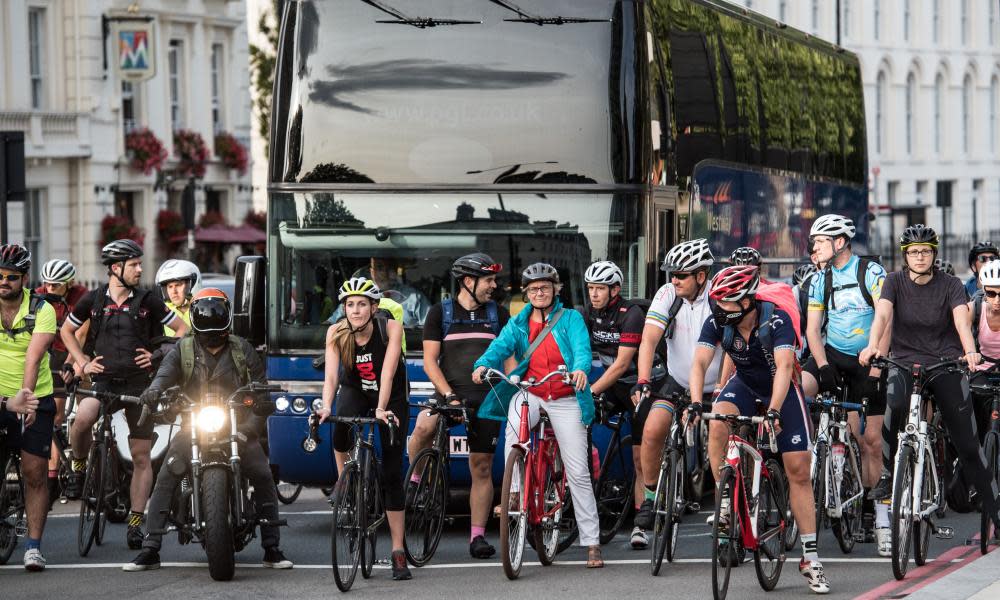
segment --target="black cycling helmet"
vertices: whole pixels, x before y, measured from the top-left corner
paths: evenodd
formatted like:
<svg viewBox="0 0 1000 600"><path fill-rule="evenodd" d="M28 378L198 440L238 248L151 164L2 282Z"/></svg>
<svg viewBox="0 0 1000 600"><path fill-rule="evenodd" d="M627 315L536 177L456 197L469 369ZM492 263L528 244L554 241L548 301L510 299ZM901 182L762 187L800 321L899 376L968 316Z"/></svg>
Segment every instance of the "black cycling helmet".
<svg viewBox="0 0 1000 600"><path fill-rule="evenodd" d="M979 255L986 253L992 253L995 257L1000 257L1000 249L990 241L983 242L979 242L971 248L968 257L968 262L971 269L976 262Z"/></svg>
<svg viewBox="0 0 1000 600"><path fill-rule="evenodd" d="M194 295L191 304L190 312L192 329L197 333L220 332L227 332L232 322L232 312L228 298L225 293L216 288L205 288Z"/></svg>
<svg viewBox="0 0 1000 600"><path fill-rule="evenodd" d="M555 284L560 282L558 271L550 264L539 262L528 266L522 273L521 280L522 285L527 285L532 282L539 281L549 281Z"/></svg>
<svg viewBox="0 0 1000 600"><path fill-rule="evenodd" d="M792 276L793 285L801 286L803 282L810 278L810 277L818 271L815 266L811 264L803 264L796 268Z"/></svg>
<svg viewBox="0 0 1000 600"><path fill-rule="evenodd" d="M762 262L762 258L759 251L751 247L739 247L730 255L730 261L732 265L743 265L760 266Z"/></svg>
<svg viewBox="0 0 1000 600"><path fill-rule="evenodd" d="M482 253L473 253L459 258L454 262L451 268L451 273L454 278L458 279L466 276L476 278L499 274L502 270L502 265L495 262L489 255Z"/></svg>
<svg viewBox="0 0 1000 600"><path fill-rule="evenodd" d="M923 224L915 224L907 227L903 232L899 240L901 250L905 251L908 246L919 244L930 245L936 249L939 244L939 239L935 230Z"/></svg>
<svg viewBox="0 0 1000 600"><path fill-rule="evenodd" d="M134 258L138 258L143 256L143 249L139 244L130 239L118 239L104 246L101 252L101 260L104 265L110 265L115 263L124 262Z"/></svg>
<svg viewBox="0 0 1000 600"><path fill-rule="evenodd" d="M30 270L31 262L31 252L19 244L5 244L0 247L0 268L16 271L22 274L26 273Z"/></svg>

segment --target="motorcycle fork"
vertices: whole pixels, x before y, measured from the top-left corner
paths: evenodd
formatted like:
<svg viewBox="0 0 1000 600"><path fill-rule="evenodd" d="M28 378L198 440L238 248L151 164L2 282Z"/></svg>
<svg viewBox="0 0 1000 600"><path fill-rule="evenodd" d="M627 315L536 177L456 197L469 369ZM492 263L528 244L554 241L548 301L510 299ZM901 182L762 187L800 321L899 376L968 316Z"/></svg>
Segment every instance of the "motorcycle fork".
<svg viewBox="0 0 1000 600"><path fill-rule="evenodd" d="M232 491L232 503L234 510L234 521L241 527L244 520L243 491L241 485L242 480L241 475L241 461L238 449L238 432L235 407L229 405L229 419L231 428L230 435L230 464L232 477L231 481Z"/></svg>
<svg viewBox="0 0 1000 600"><path fill-rule="evenodd" d="M200 494L201 480L201 469L200 446L199 446L197 429L194 422L192 408L187 410L189 418L191 437L191 473L192 495L192 513L195 531L201 531L203 528L203 519Z"/></svg>

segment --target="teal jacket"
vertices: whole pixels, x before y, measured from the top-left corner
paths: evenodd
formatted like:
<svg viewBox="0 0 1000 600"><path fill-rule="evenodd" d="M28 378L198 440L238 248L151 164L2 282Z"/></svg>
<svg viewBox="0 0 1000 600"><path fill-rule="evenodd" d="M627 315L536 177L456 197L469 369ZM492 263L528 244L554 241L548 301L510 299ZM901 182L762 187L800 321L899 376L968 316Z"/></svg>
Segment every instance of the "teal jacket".
<svg viewBox="0 0 1000 600"><path fill-rule="evenodd" d="M529 361L523 360L529 346L529 319L533 311L529 305L508 322L485 352L475 363L476 368L484 366L502 370L504 360L513 355L519 362L512 374L523 376L527 371ZM566 309L551 331L569 372L579 370L589 374L591 369L592 357L589 332L581 314L574 309ZM507 419L509 402L517 389L503 381L489 393L478 411L478 416L503 421ZM582 422L587 426L594 420L594 405L589 383L584 390L575 393L582 412ZM551 314L563 308L558 298Z"/></svg>

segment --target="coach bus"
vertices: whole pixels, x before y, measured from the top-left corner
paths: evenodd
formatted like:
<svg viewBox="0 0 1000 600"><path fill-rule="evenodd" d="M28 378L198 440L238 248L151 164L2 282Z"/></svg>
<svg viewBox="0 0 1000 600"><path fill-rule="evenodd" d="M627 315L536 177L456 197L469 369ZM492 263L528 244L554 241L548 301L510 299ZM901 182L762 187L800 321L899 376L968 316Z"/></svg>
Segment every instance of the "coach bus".
<svg viewBox="0 0 1000 600"><path fill-rule="evenodd" d="M809 226L815 217L830 211L848 215L860 225L854 250L865 253L867 204L865 120L859 61L852 53L731 4L709 0L287 0L281 21L271 118L266 258L241 259L237 296L238 330L266 346L268 377L289 391L270 423L271 458L284 480L322 485L334 479L328 454L302 452L306 415L320 396L322 375L311 363L321 352L338 284L356 274L368 275L405 306L406 358L414 401L432 393L420 360L422 324L428 307L455 292L448 268L455 258L479 249L505 266L498 298L515 312L524 304L517 274L530 263L543 259L560 269L565 304L582 308L585 301L584 269L595 259L613 260L624 269L626 297L650 297L666 279L659 267L666 250L681 239L707 236L718 258L747 243L762 250L772 278L787 276L804 257ZM468 481L460 428L453 440L453 486Z"/></svg>

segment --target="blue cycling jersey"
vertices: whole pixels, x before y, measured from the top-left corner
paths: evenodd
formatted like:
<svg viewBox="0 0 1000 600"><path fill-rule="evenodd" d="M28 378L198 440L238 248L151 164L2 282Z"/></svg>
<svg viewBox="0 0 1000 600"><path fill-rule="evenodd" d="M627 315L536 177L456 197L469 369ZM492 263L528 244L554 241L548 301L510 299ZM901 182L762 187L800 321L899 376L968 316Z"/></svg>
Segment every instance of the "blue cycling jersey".
<svg viewBox="0 0 1000 600"><path fill-rule="evenodd" d="M842 268L829 267L832 271L832 298L827 316L826 335L826 344L838 351L850 355L858 355L868 344L875 311L867 302L858 284L858 271L860 260L857 256L853 256ZM886 274L884 268L876 262L870 262L865 277L865 284L875 302L879 299ZM809 311L826 311L825 300L825 271L813 276L808 307Z"/></svg>
<svg viewBox="0 0 1000 600"><path fill-rule="evenodd" d="M752 330L749 340L744 339L738 331L734 331L733 346L728 352L736 368L737 374L742 382L748 386L761 397L769 397L772 391L773 379L770 362L759 338L759 325ZM789 315L783 310L775 308L771 318L771 337L775 352L782 349L795 351L796 334ZM709 318L704 322L698 344L713 349L722 343L724 328L718 326L713 318Z"/></svg>

